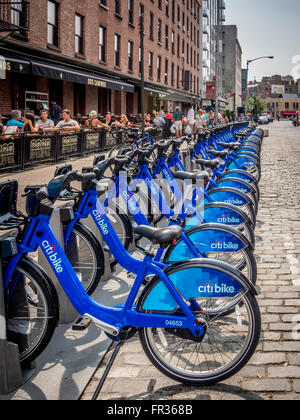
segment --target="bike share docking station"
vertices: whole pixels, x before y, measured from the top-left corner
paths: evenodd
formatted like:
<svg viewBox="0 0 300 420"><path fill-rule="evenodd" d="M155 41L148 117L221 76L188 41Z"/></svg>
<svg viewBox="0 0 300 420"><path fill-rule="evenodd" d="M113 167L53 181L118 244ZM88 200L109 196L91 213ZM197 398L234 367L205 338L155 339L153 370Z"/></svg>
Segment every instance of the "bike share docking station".
<svg viewBox="0 0 300 420"><path fill-rule="evenodd" d="M0 240L0 395L8 395L28 381L33 375L35 371L35 365L31 364L26 370L22 370L19 359L19 352L18 345L11 343L7 340L7 322L5 314L5 305L3 293L2 263L1 258L13 256L16 252L16 239L12 236Z"/></svg>
<svg viewBox="0 0 300 420"><path fill-rule="evenodd" d="M58 294L60 306L60 324L63 325L73 323L72 327L73 331L82 331L88 328L91 323L90 318L81 317L74 308L58 281L56 277L52 272L51 268L44 255L40 250L39 253L39 263L47 272L53 282ZM64 248L63 232L63 223L70 217L72 217L73 208L69 203L54 210L51 220L51 226L56 236L63 248ZM109 250L107 249L100 233L91 217L82 221L85 226L91 230L103 248L105 260L104 281L111 279L114 271L111 268L109 256ZM121 348L128 339L125 338L116 343L116 347L112 350L114 342L112 341L107 350L103 358L112 351L108 365L103 374L92 400L96 400L100 393L116 358ZM135 250L135 244L130 244L130 252ZM71 252L74 252L73 247Z"/></svg>

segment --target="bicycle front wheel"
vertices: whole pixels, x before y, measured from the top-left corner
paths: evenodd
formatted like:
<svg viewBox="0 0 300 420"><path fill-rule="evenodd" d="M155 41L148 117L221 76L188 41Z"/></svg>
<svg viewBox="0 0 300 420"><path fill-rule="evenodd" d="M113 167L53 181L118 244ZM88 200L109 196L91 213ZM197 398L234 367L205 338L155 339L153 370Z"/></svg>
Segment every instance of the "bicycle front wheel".
<svg viewBox="0 0 300 420"><path fill-rule="evenodd" d="M260 338L261 320L258 304L254 296L249 292L241 295L242 306L237 306L236 314L223 315L216 306L211 308L204 298L196 300L204 311L199 314L203 320L206 332L203 339L191 339L187 334L183 334L180 330L172 329L145 328L140 330L140 339L144 350L149 359L158 370L173 380L184 384L200 386L216 384L234 375L246 365L256 350ZM227 304L218 298L218 306L223 307Z"/></svg>
<svg viewBox="0 0 300 420"><path fill-rule="evenodd" d="M25 368L42 353L49 343L53 335L59 319L59 307L57 294L52 283L44 271L29 259L22 259L16 269L11 282L5 294L6 321L7 327L7 337L8 341L18 345L21 365Z"/></svg>
<svg viewBox="0 0 300 420"><path fill-rule="evenodd" d="M77 223L74 228L65 246L66 248L66 254L70 262L76 273L87 293L91 296L98 286L102 279L104 274L104 254L101 246L91 231L85 226L80 223ZM67 228L64 225L64 230Z"/></svg>

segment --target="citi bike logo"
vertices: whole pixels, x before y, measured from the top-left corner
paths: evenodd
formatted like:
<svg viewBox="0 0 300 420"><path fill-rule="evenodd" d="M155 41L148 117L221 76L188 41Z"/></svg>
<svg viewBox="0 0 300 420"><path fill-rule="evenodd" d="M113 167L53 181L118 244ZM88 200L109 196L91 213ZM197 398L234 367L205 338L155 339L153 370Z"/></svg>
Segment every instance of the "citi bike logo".
<svg viewBox="0 0 300 420"><path fill-rule="evenodd" d="M170 175L166 169L164 169L163 172L164 175L169 182L172 182L171 176Z"/></svg>
<svg viewBox="0 0 300 420"><path fill-rule="evenodd" d="M240 219L233 217L221 216L218 220L217 218L218 223L223 223L238 224L240 223Z"/></svg>
<svg viewBox="0 0 300 420"><path fill-rule="evenodd" d="M244 204L242 200L231 198L226 200L225 201L226 204L238 205L242 205Z"/></svg>
<svg viewBox="0 0 300 420"><path fill-rule="evenodd" d="M103 234L106 235L110 232L108 230L108 226L105 222L103 216L99 211L95 210L93 211L93 215L94 215L98 225L100 228Z"/></svg>
<svg viewBox="0 0 300 420"><path fill-rule="evenodd" d="M200 286L198 290L200 294L212 294L210 295L217 294L234 294L235 292L235 287L233 286L228 286L225 284L218 285L216 284L211 283L207 283L203 286Z"/></svg>
<svg viewBox="0 0 300 420"><path fill-rule="evenodd" d="M157 190L155 185L154 185L153 181L152 181L148 178L146 178L146 181L147 185L150 189L153 194L157 194Z"/></svg>
<svg viewBox="0 0 300 420"><path fill-rule="evenodd" d="M125 191L124 190L123 195L125 199L128 204L129 208L133 211L136 211L137 209L137 208L132 195L129 193Z"/></svg>
<svg viewBox="0 0 300 420"><path fill-rule="evenodd" d="M43 249L44 249L47 256L48 256L52 266L55 271L55 272L59 274L63 272L62 264L62 260L59 258L58 257L55 246L51 244L47 241L44 241L42 244Z"/></svg>
<svg viewBox="0 0 300 420"><path fill-rule="evenodd" d="M227 243L225 243L221 241L214 242L216 243L211 244L211 248L214 250L237 250L238 248L238 244L235 244L231 242Z"/></svg>

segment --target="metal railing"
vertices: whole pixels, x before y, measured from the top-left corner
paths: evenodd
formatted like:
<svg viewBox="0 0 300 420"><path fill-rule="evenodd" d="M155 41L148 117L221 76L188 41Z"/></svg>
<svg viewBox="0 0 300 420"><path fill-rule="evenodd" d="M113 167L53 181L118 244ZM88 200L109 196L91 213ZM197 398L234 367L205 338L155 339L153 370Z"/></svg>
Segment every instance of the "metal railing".
<svg viewBox="0 0 300 420"><path fill-rule="evenodd" d="M13 135L0 135L0 172L7 171L21 171L36 164L49 163L56 163L64 159L75 157L79 157L91 153L95 153L107 150L118 144L122 144L123 140L123 132L119 131L112 133L103 129L83 129L81 130L52 131L33 133L20 133Z"/></svg>
<svg viewBox="0 0 300 420"><path fill-rule="evenodd" d="M30 5L29 1L21 1L15 1L7 2L9 1L4 2L0 1L0 32L9 32L28 31L30 28Z"/></svg>

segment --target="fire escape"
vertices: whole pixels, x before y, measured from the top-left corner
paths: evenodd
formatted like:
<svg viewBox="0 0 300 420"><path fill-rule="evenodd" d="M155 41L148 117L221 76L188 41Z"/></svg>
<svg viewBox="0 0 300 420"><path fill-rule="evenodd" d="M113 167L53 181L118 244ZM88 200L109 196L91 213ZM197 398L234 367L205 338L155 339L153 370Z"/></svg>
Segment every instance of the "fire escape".
<svg viewBox="0 0 300 420"><path fill-rule="evenodd" d="M14 34L17 33L24 35L29 31L30 5L29 1L21 0L17 1L11 0L13 1L0 1L0 41L5 39Z"/></svg>

